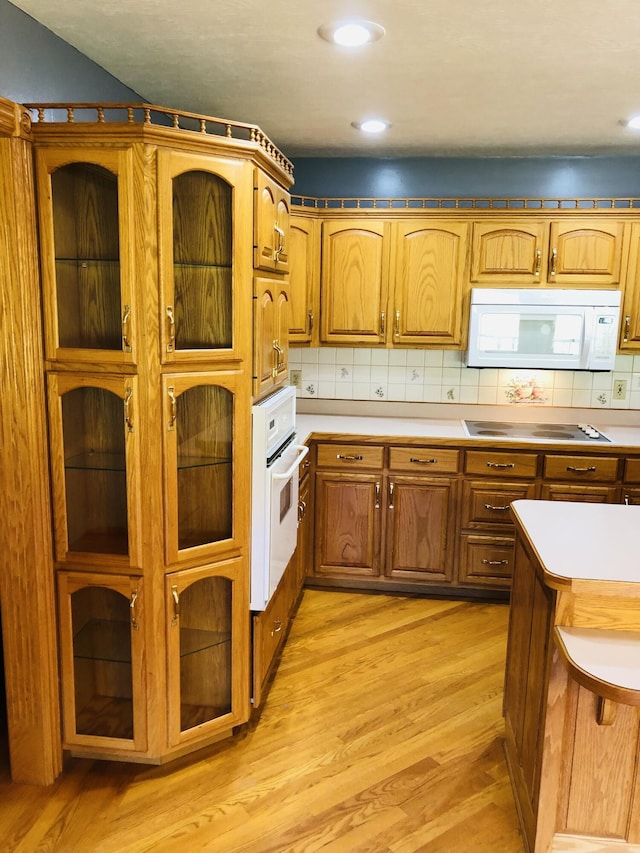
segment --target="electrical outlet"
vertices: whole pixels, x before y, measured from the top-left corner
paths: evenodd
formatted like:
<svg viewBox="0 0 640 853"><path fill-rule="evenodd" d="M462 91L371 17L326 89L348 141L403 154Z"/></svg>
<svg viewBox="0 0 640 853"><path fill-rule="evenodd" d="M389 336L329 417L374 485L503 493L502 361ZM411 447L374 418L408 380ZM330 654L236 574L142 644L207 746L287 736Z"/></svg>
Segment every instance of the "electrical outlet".
<svg viewBox="0 0 640 853"><path fill-rule="evenodd" d="M301 388L302 376L302 370L290 370L290 384L297 388Z"/></svg>
<svg viewBox="0 0 640 853"><path fill-rule="evenodd" d="M627 381L623 379L614 379L613 386L613 400L626 400Z"/></svg>

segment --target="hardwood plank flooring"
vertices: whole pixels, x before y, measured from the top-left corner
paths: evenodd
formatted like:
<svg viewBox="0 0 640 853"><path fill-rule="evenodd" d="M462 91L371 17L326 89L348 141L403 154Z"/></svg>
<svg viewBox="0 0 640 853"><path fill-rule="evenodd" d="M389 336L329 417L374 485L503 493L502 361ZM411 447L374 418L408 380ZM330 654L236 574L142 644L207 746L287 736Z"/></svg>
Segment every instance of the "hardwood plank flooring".
<svg viewBox="0 0 640 853"><path fill-rule="evenodd" d="M508 612L506 605L409 597L306 590L258 724L250 724L237 738L160 768L72 758L55 784L45 789L11 783L0 772L0 849L5 853L199 853L420 853L522 853L523 847L503 754L501 706Z"/></svg>

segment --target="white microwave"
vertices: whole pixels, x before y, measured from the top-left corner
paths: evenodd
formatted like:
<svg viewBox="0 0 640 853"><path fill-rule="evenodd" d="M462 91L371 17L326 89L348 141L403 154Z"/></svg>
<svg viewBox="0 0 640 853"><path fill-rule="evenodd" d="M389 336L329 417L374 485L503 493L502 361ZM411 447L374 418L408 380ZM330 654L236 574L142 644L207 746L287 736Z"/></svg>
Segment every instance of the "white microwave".
<svg viewBox="0 0 640 853"><path fill-rule="evenodd" d="M471 367L524 368L605 371L613 369L617 347L621 292L614 290L488 289L476 288L471 290L471 302L468 345L466 364Z"/></svg>

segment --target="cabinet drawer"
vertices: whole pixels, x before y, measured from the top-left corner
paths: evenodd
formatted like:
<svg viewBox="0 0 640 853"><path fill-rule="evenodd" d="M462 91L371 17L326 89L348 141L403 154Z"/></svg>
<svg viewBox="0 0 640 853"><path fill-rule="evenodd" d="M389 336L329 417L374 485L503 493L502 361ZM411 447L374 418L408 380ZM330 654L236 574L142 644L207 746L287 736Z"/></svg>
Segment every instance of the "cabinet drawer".
<svg viewBox="0 0 640 853"><path fill-rule="evenodd" d="M536 499L536 483L508 483L504 484L473 481L466 481L464 485L462 515L462 527L493 525L505 525L512 526L513 522L510 504L515 500L526 499Z"/></svg>
<svg viewBox="0 0 640 853"><path fill-rule="evenodd" d="M590 485L591 486L563 483L543 483L541 490L541 499L591 503L613 503L618 502L618 487L602 485L598 486Z"/></svg>
<svg viewBox="0 0 640 853"><path fill-rule="evenodd" d="M636 459L625 459L624 478L624 482L640 483L640 458Z"/></svg>
<svg viewBox="0 0 640 853"><path fill-rule="evenodd" d="M617 480L618 462L617 457L601 457L575 456L555 454L547 454L544 460L544 478L557 480L606 481L611 482Z"/></svg>
<svg viewBox="0 0 640 853"><path fill-rule="evenodd" d="M343 469L383 469L384 446L353 445L345 444L319 444L317 448L317 466Z"/></svg>
<svg viewBox="0 0 640 853"><path fill-rule="evenodd" d="M537 471L538 454L533 453L523 453L494 451L466 451L465 472L470 474L491 477L514 477L535 478Z"/></svg>
<svg viewBox="0 0 640 853"><path fill-rule="evenodd" d="M391 447L389 468L393 470L430 474L434 472L443 473L457 473L458 469L459 451L447 448L411 447Z"/></svg>
<svg viewBox="0 0 640 853"><path fill-rule="evenodd" d="M471 584L504 588L509 588L513 569L514 553L514 540L508 536L499 538L468 535L462 535L460 542L461 546L460 553L459 582Z"/></svg>

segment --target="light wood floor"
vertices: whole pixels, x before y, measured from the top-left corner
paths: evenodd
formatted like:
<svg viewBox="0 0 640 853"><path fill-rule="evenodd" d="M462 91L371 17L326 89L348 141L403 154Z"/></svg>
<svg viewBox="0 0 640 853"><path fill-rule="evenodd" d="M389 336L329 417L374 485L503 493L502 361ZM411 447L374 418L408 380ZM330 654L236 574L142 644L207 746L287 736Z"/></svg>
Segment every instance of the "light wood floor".
<svg viewBox="0 0 640 853"><path fill-rule="evenodd" d="M504 605L306 590L259 723L234 741L161 768L74 759L53 786L43 789L10 783L0 774L0 849L5 853L138 853L142 851L232 853L409 853L522 853L523 849L502 751L501 702L508 610Z"/></svg>

